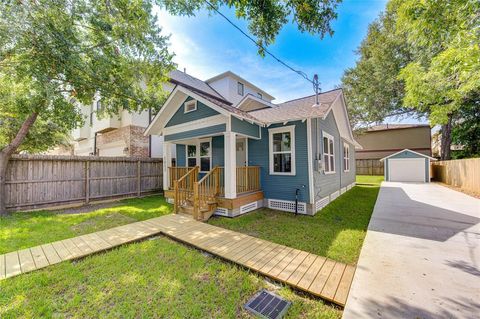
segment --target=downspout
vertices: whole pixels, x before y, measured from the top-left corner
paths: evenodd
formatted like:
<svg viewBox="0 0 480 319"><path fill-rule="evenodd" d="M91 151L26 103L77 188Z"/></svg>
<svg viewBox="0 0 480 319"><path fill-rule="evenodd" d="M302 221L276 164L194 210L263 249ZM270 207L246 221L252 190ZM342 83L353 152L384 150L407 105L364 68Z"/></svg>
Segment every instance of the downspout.
<svg viewBox="0 0 480 319"><path fill-rule="evenodd" d="M344 156L343 151L343 144L341 136L339 139L339 144L340 142L339 148L340 152L339 152L341 156L339 156L340 162L339 179L340 186L339 188L341 193L342 183L342 173L344 169L343 164L344 166L343 161Z"/></svg>

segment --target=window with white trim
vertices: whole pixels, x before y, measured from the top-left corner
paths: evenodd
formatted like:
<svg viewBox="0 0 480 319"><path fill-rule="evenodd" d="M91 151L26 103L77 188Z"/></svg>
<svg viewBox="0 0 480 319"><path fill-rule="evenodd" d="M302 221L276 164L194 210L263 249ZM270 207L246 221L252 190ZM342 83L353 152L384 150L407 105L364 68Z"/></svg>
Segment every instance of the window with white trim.
<svg viewBox="0 0 480 319"><path fill-rule="evenodd" d="M237 93L242 96L244 95L244 84L240 82L237 82Z"/></svg>
<svg viewBox="0 0 480 319"><path fill-rule="evenodd" d="M270 175L295 175L295 126L287 126L289 127L284 127L269 129L269 145Z"/></svg>
<svg viewBox="0 0 480 319"><path fill-rule="evenodd" d="M191 168L196 166L197 164L197 146L195 145L187 145L187 167L189 167Z"/></svg>
<svg viewBox="0 0 480 319"><path fill-rule="evenodd" d="M200 151L200 171L203 172L207 172L211 170L211 142L209 141L201 141L199 145Z"/></svg>
<svg viewBox="0 0 480 319"><path fill-rule="evenodd" d="M188 113L197 110L197 101L195 100L189 100L184 103L184 113Z"/></svg>
<svg viewBox="0 0 480 319"><path fill-rule="evenodd" d="M324 170L325 174L330 174L335 173L335 165L334 144L334 137L329 134L325 132L323 132L323 154Z"/></svg>
<svg viewBox="0 0 480 319"><path fill-rule="evenodd" d="M345 143L343 145L343 164L344 172L349 172L350 170L350 148L349 144Z"/></svg>

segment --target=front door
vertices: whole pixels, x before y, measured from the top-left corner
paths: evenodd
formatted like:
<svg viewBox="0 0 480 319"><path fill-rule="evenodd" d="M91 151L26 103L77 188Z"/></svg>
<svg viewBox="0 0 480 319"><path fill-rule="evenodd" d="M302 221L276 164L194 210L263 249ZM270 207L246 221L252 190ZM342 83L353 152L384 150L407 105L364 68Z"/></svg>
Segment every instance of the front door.
<svg viewBox="0 0 480 319"><path fill-rule="evenodd" d="M240 138L236 140L236 163L237 167L240 167L247 166L247 139L245 138Z"/></svg>

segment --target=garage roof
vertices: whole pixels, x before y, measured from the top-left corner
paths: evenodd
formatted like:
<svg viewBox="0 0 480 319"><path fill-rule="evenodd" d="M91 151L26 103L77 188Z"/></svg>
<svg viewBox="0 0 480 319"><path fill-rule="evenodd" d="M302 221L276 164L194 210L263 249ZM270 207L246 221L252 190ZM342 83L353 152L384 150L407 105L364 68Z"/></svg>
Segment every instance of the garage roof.
<svg viewBox="0 0 480 319"><path fill-rule="evenodd" d="M436 160L436 158L431 157L427 155L417 152L413 151L409 149L404 149L400 151L392 154L381 159L380 160L380 161L384 161L384 160L399 154L403 152L407 151L425 158L429 158L431 160Z"/></svg>

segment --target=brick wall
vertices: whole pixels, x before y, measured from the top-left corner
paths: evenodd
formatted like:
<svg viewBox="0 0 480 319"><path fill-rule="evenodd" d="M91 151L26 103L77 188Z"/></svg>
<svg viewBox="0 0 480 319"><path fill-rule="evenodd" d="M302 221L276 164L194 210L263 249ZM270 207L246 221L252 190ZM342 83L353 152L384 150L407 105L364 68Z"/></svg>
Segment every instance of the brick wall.
<svg viewBox="0 0 480 319"><path fill-rule="evenodd" d="M97 135L97 148L102 149L102 146L113 143L117 147L122 148L122 154L118 154L118 156L148 157L149 157L149 138L143 135L145 128L143 127L130 125L101 134ZM101 156L101 150L100 153Z"/></svg>

